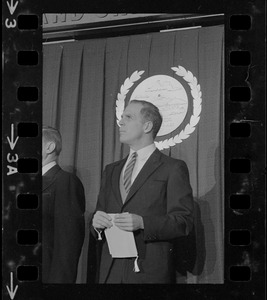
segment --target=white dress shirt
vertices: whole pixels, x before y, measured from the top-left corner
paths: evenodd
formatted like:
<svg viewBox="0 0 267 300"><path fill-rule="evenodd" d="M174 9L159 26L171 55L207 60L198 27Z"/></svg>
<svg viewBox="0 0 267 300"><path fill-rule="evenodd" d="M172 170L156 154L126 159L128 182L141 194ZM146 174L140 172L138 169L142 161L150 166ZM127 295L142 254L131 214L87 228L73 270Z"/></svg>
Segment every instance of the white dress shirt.
<svg viewBox="0 0 267 300"><path fill-rule="evenodd" d="M54 166L57 164L56 161L53 161L51 162L46 165L42 167L42 176L46 173Z"/></svg>
<svg viewBox="0 0 267 300"><path fill-rule="evenodd" d="M130 152L126 162L123 168L123 172L122 170L123 176L125 171L125 170L128 163L131 158L131 156L133 152L137 152L136 162L133 170L131 179L131 183L133 183L139 173L144 165L151 155L156 149L156 147L154 143L151 144L143 148L138 150L139 151L135 151L132 149L130 149Z"/></svg>

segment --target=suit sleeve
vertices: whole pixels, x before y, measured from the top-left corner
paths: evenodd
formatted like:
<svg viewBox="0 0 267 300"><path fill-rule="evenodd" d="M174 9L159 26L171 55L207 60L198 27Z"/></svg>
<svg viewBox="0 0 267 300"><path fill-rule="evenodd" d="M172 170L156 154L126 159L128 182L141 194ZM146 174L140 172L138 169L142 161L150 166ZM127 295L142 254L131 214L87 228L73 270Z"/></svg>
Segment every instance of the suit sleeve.
<svg viewBox="0 0 267 300"><path fill-rule="evenodd" d="M105 167L105 169L102 175L101 184L100 189L96 206L95 212L98 211L106 211L105 198L106 181L107 175L107 167ZM92 225L93 215L90 221L90 228L92 235L96 238L98 238L98 235L96 231Z"/></svg>
<svg viewBox="0 0 267 300"><path fill-rule="evenodd" d="M83 186L79 179L71 174L65 173L57 179L55 194L55 205L54 244L52 256L52 260L49 278L49 283L75 283L79 258L84 239L85 227L84 213L85 209L85 198Z"/></svg>
<svg viewBox="0 0 267 300"><path fill-rule="evenodd" d="M166 215L155 216L157 215L143 216L144 224L144 238L146 241L161 240L167 240L188 235L193 226L193 200L192 191L189 180L189 173L186 164L182 161L176 161L170 168L169 176L166 185L166 203L167 211Z"/></svg>

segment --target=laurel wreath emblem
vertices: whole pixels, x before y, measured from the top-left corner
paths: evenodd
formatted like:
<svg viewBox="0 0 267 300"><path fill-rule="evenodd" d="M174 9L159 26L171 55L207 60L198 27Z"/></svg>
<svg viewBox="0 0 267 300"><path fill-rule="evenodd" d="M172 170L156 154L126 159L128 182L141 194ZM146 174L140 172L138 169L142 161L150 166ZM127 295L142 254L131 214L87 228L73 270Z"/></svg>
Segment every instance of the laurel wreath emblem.
<svg viewBox="0 0 267 300"><path fill-rule="evenodd" d="M191 94L193 98L193 113L191 117L189 122L181 132L172 138L163 140L164 141L155 142L156 147L160 150L166 149L179 143L188 138L194 130L200 119L200 115L202 108L202 94L201 89L196 77L192 73L181 66L171 68L175 73L175 74L181 77L187 82L191 89ZM144 71L135 71L130 77L126 78L123 85L121 86L120 91L117 96L116 105L116 112L117 122L118 126L125 106L125 98L130 89L134 83L140 79Z"/></svg>

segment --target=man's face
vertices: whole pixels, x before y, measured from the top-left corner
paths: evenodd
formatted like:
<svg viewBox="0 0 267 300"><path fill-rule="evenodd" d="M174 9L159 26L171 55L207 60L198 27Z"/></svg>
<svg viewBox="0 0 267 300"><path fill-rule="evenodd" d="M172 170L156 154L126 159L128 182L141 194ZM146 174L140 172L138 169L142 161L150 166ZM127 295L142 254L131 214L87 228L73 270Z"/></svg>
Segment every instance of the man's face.
<svg viewBox="0 0 267 300"><path fill-rule="evenodd" d="M46 150L46 143L44 137L42 139L42 166L47 156L46 152L45 148Z"/></svg>
<svg viewBox="0 0 267 300"><path fill-rule="evenodd" d="M48 156L48 149L49 143L43 136L42 141L42 165L44 165L44 163L45 163Z"/></svg>
<svg viewBox="0 0 267 300"><path fill-rule="evenodd" d="M130 103L123 112L122 117L119 123L120 125L120 142L123 143L130 145L137 145L144 135L144 122L140 113L141 108L142 110L142 105L137 103Z"/></svg>

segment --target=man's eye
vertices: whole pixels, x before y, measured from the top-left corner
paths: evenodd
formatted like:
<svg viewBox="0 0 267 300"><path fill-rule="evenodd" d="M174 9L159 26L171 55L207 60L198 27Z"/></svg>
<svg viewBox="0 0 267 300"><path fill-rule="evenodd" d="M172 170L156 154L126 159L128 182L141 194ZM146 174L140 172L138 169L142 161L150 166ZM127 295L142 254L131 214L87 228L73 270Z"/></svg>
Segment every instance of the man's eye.
<svg viewBox="0 0 267 300"><path fill-rule="evenodd" d="M129 115L125 115L127 114L123 115L122 114L122 119L126 120L131 119L133 118Z"/></svg>

